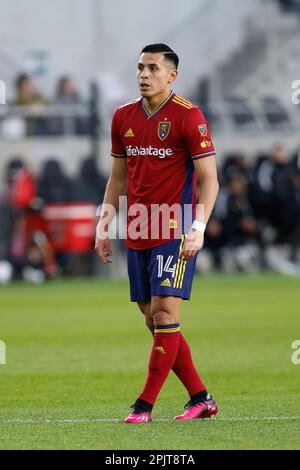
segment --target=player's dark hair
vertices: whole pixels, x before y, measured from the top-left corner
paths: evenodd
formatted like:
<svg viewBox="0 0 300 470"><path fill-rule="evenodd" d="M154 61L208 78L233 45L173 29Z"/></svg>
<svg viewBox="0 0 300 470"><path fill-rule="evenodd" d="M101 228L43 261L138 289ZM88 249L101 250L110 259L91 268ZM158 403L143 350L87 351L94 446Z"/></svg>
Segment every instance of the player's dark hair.
<svg viewBox="0 0 300 470"><path fill-rule="evenodd" d="M141 54L144 53L148 52L153 53L162 53L166 59L170 61L174 64L176 69L178 68L179 60L178 55L168 46L162 43L152 43L154 44L149 44L144 47L141 52Z"/></svg>

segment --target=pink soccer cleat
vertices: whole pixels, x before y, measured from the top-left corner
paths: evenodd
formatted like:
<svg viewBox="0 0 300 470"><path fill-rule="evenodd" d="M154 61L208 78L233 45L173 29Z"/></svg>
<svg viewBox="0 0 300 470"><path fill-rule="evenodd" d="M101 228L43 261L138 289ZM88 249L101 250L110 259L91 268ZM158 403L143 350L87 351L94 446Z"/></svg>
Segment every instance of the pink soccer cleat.
<svg viewBox="0 0 300 470"><path fill-rule="evenodd" d="M174 417L174 420L186 420L197 419L202 418L200 419L210 418L218 412L218 408L216 403L208 393L207 399L201 402L199 401L191 400L185 405L186 411L181 415Z"/></svg>
<svg viewBox="0 0 300 470"><path fill-rule="evenodd" d="M148 423L152 421L151 414L150 412L144 411L136 412L133 410L130 414L124 421L126 423Z"/></svg>

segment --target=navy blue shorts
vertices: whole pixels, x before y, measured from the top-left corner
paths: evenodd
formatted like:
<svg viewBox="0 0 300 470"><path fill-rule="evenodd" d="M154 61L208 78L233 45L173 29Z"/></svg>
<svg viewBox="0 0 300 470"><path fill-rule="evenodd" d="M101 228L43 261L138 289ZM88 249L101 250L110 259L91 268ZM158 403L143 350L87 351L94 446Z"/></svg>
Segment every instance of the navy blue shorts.
<svg viewBox="0 0 300 470"><path fill-rule="evenodd" d="M180 297L185 300L189 301L195 268L197 254L187 261L178 258L184 241L184 236L180 239L175 239L162 245L150 249L142 250L127 249L127 259L131 301L145 301L150 300L152 296L175 296Z"/></svg>

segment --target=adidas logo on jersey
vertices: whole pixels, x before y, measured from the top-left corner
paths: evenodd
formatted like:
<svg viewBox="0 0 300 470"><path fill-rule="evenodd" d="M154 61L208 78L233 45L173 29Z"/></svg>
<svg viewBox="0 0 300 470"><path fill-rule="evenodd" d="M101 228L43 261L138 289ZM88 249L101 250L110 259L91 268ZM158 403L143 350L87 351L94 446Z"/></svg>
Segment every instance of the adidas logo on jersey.
<svg viewBox="0 0 300 470"><path fill-rule="evenodd" d="M171 284L169 279L167 277L160 285L162 286L171 287Z"/></svg>
<svg viewBox="0 0 300 470"><path fill-rule="evenodd" d="M124 136L127 137L134 137L134 134L131 128L130 128L125 132Z"/></svg>

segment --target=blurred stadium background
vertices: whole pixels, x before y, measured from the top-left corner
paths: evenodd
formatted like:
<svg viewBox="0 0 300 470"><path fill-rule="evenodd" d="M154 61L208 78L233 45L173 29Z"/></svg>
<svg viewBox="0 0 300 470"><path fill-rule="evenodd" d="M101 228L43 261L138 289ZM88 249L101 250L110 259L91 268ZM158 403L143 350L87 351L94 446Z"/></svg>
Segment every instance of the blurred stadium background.
<svg viewBox="0 0 300 470"><path fill-rule="evenodd" d="M1 1L0 28L0 282L0 338L7 343L9 361L1 370L1 419L25 419L23 429L5 428L3 445L12 448L68 448L72 447L139 448L207 448L299 447L293 430L297 422L283 421L300 410L296 401L297 371L290 361L290 345L299 331L300 219L300 108L295 81L300 79L300 0L197 0L165 2L79 0L25 1ZM93 250L96 207L101 203L111 164L110 149L110 121L114 108L138 96L135 75L136 62L142 47L149 42L165 42L178 53L180 60L179 77L173 90L200 105L210 125L216 149L221 188L215 209L207 228L205 247L198 256L196 287L190 309L191 322L187 329L196 357L201 357L208 382L222 399L225 418L218 429L206 427L186 439L163 423L161 437L156 427L147 437L118 433L115 423L107 423L107 433L80 425L80 440L75 421L67 434L62 423L57 427L30 428L30 420L38 425L42 418L112 418L123 416L134 397L132 387L143 380L150 338L132 314L135 306L123 303L128 296L125 252L122 239L114 242L114 260L110 267L102 266ZM232 396L238 420L260 413L262 420L276 419L264 427L248 421L249 427L231 428ZM178 395L171 380L159 403L167 404L167 417L173 414ZM113 339L109 333L109 319L120 326ZM203 322L197 312L200 305L206 316ZM290 397L284 408L280 397ZM122 395L119 388L120 376L122 380ZM136 355L137 336L139 351Z"/></svg>
<svg viewBox="0 0 300 470"><path fill-rule="evenodd" d="M291 87L299 75L300 5L296 0L207 1L192 0L185 4L176 3L176 9L155 1L145 15L136 0L126 3L115 0L111 2L65 0L41 6L37 0L29 0L23 5L5 1L1 8L0 78L2 82L2 103L0 107L0 221L1 225L0 254L0 280L23 277L36 282L59 275L107 275L92 252L95 207L101 203L110 167L110 118L115 107L138 96L135 78L136 61L141 47L148 42L161 40L170 44L180 56L180 75L174 89L195 102L202 108L212 129L217 152L221 189L216 207L207 230L206 246L199 257L198 270L236 271L273 270L299 276L300 202L300 105L292 103L292 95L298 91ZM117 244L117 260L109 271L112 276L125 275L123 241Z"/></svg>

